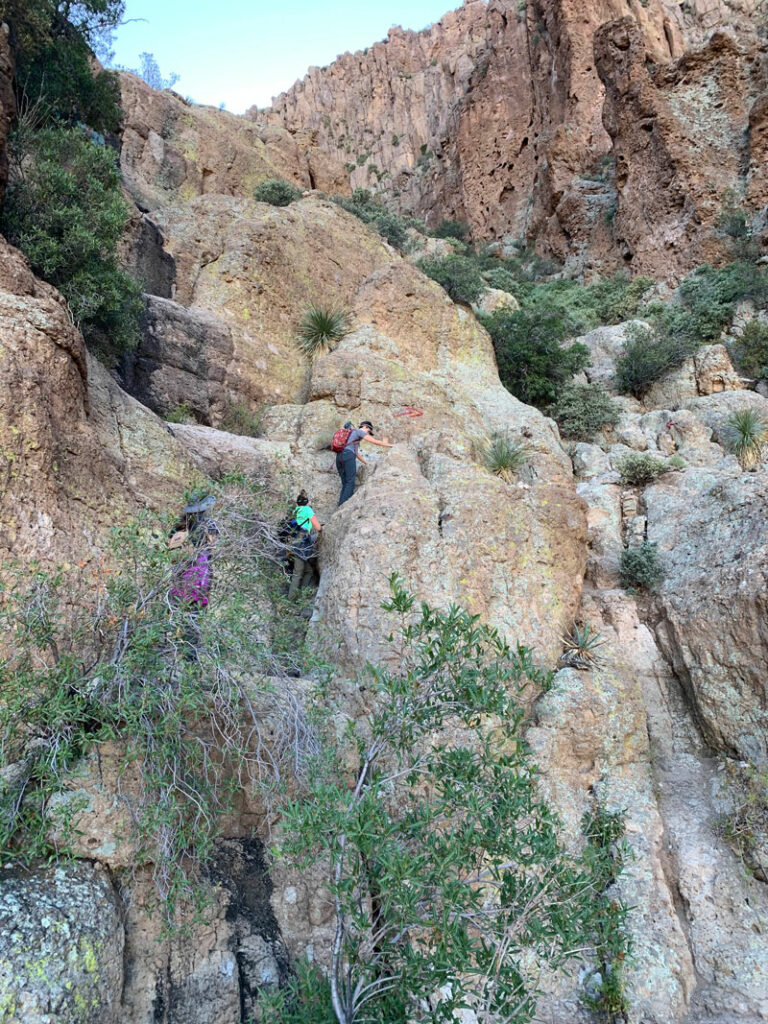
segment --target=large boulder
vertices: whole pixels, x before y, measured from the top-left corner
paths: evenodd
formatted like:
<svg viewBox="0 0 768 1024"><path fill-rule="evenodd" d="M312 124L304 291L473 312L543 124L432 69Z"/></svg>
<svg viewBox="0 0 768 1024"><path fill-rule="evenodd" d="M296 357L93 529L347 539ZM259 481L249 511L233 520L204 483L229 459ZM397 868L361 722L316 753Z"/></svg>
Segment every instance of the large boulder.
<svg viewBox="0 0 768 1024"><path fill-rule="evenodd" d="M22 560L38 558L49 562L86 559L103 548L106 531L122 518L147 507L157 507L183 493L191 468L163 423L120 389L101 365L87 355L81 334L73 327L64 301L57 291L34 277L21 253L0 240L0 315L3 321L3 344L0 353L0 552Z"/></svg>
<svg viewBox="0 0 768 1024"><path fill-rule="evenodd" d="M0 890L0 1013L5 1024L122 1024L121 1001L124 977L124 936L121 903L104 868L83 862L54 868L42 868L18 874L4 873Z"/></svg>
<svg viewBox="0 0 768 1024"><path fill-rule="evenodd" d="M175 400L191 383L190 374L198 376L203 385L199 396L193 385L192 400L199 405L202 420L219 426L220 410L230 401L281 403L303 400L310 367L294 341L303 312L312 304L351 308L362 282L376 269L392 261L393 252L376 233L329 201L311 197L281 208L223 195L204 195L181 205L168 206L151 215L162 234L164 250L174 261L174 301L189 310L151 300L144 340L137 354L137 380L142 392L158 407Z"/></svg>
<svg viewBox="0 0 768 1024"><path fill-rule="evenodd" d="M763 711L768 699L768 643L764 629L767 615L768 553L764 524L768 479L765 469L755 474L703 467L668 476L645 492L648 538L657 543L667 576L660 587L659 602L663 617L657 628L658 637L679 678L684 682L705 737L714 748L765 764L768 759L768 748Z"/></svg>

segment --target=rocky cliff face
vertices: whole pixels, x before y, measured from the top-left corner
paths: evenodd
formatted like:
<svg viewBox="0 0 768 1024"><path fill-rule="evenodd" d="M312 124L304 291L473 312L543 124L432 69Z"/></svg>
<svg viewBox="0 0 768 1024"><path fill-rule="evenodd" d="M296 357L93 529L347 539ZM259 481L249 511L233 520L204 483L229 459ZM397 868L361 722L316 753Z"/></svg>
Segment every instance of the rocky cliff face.
<svg viewBox="0 0 768 1024"><path fill-rule="evenodd" d="M746 132L754 103L765 90L757 72L751 4L685 5L658 0L588 4L557 0L529 0L524 6L511 0L470 0L421 33L395 31L363 53L345 54L327 68L310 70L307 77L276 99L271 111L251 111L253 119L314 136L317 147L347 164L352 185L383 191L401 209L424 218L433 227L442 217L465 219L480 239L535 238L539 247L578 268L634 265L638 245L624 235L624 223L643 216L639 196L625 189L629 148L640 158L642 130L634 147L622 145L617 177L613 174L614 94L622 78L623 52L595 50L595 33L604 22L629 17L643 60L659 67L658 86L678 115L657 123L656 173L673 192L686 193L693 169L679 166L673 151L691 141L685 96L718 93L717 104L703 103L695 133L713 137L716 118L728 117L734 138ZM747 188L756 210L766 203L765 195L753 196L752 179L762 174L759 153L738 164L720 161L716 151L697 152L698 188L710 179L743 195ZM692 88L690 60L669 78L661 70L718 25L746 41L744 52L734 43L727 74L710 48L693 62L698 65L696 90ZM681 244L673 251L641 252L636 268L661 275L695 266L697 255ZM676 234L698 235L698 208L674 215L668 210L657 230ZM626 133L639 115L625 106ZM606 92L609 100L604 128L602 113Z"/></svg>
<svg viewBox="0 0 768 1024"><path fill-rule="evenodd" d="M0 306L4 327L0 360L0 554L48 564L99 559L113 523L146 507L171 513L194 480L240 471L281 501L304 486L325 526L309 637L338 668L339 720L366 712L356 678L367 662L385 664L390 620L381 607L390 574L397 569L416 595L439 607L460 602L554 669L573 620L588 621L607 641L594 670L561 669L534 709L528 736L569 843L578 846L582 814L595 805L624 810L633 858L617 883L628 906L634 956L627 969L628 1024L753 1024L768 1019L765 874L736 856L716 823L735 810L724 767L766 762L766 466L746 474L726 448L724 424L735 409L751 408L768 418L767 400L744 386L722 345L708 346L652 389L644 404L622 397L620 421L595 444L563 445L555 423L502 389L488 336L476 319L356 219L314 191L284 210L254 203L248 195L256 179L278 172L306 186L337 188L329 134L323 110L349 105L344 147L395 102L409 126L403 152L386 131L375 144L397 170L403 203L426 204L434 185L437 212L468 214L477 228L501 234L537 223L549 246L568 257L621 243L634 266L680 268L689 246L703 259L696 224L711 225L716 209L696 162L718 169L717 189L737 178L753 198L764 188L765 102L757 97L761 63L741 44L719 34L693 54L680 51L705 16L697 0L690 15L659 5L607 3L598 10L529 3L525 12L474 0L422 35L402 33L307 80L320 121L304 135L195 108L125 77L126 125L122 157L126 185L137 205L125 251L148 291L145 339L125 371L132 398L86 352L59 294L33 276L21 255L5 244L0 255ZM166 936L152 907L152 857L133 845L117 742L84 757L56 800L75 825L72 861L4 875L0 898L0 1019L6 1024L240 1024L258 1013L259 992L282 982L300 959L326 964L333 924L319 869L299 874L269 858L276 822L257 787L243 786L205 878L206 910L178 935ZM337 511L338 483L327 442L345 419L371 418L396 446L371 456L352 499ZM313 300L343 305L352 311L353 328L335 349L308 361L294 345L297 317ZM639 597L619 587L619 556L645 539L657 543L667 574L656 594ZM575 971L549 980L541 1018L569 1024L593 1024ZM514 484L489 473L477 445L495 430L526 446L529 458ZM623 324L586 335L591 379L610 380L627 331ZM622 484L620 460L633 451L654 455L667 469L646 488ZM232 404L265 405L260 438L236 436L219 428ZM614 144L616 185L584 179L582 170ZM729 112L724 139L706 134L706 105ZM168 425L161 418L184 401L200 422ZM281 101L284 117L303 118L300 87ZM618 202L614 237L601 214L608 200ZM734 131L748 120L752 132L734 156ZM362 67L372 93L350 94ZM368 161L352 172L352 184L368 183ZM487 174L497 199L472 188ZM259 709L259 723L270 736L271 709Z"/></svg>

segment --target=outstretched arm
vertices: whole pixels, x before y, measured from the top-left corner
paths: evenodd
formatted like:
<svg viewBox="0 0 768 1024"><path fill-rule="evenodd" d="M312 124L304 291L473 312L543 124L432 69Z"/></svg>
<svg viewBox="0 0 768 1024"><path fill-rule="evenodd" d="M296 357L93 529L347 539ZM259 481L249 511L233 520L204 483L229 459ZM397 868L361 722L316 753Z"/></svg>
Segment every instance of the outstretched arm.
<svg viewBox="0 0 768 1024"><path fill-rule="evenodd" d="M370 436L367 436L361 439L369 443L379 446L387 447L388 448L392 448L394 445L385 440L380 440Z"/></svg>

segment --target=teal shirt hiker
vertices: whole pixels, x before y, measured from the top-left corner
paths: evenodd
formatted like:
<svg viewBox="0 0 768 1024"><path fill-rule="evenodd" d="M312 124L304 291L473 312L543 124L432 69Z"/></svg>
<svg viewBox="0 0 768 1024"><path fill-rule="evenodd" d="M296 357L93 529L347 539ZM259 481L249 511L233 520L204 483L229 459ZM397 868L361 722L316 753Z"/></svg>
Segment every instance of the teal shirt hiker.
<svg viewBox="0 0 768 1024"><path fill-rule="evenodd" d="M312 525L311 521L314 516L314 512L311 506L306 505L302 506L297 506L294 513L294 517L299 527L308 532L312 532Z"/></svg>

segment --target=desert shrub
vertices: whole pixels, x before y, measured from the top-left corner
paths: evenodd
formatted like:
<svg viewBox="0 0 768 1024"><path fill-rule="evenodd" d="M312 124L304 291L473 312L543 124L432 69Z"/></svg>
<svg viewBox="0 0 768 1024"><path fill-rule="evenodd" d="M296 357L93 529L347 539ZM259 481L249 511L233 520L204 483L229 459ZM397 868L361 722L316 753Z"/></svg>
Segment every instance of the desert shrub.
<svg viewBox="0 0 768 1024"><path fill-rule="evenodd" d="M443 219L430 233L433 238L455 239L461 241L466 241L469 236L469 225L463 221L452 219Z"/></svg>
<svg viewBox="0 0 768 1024"><path fill-rule="evenodd" d="M477 299L484 287L484 282L473 259L469 257L454 254L443 257L426 258L419 261L419 268L429 277L442 286L453 301L459 303L470 304Z"/></svg>
<svg viewBox="0 0 768 1024"><path fill-rule="evenodd" d="M500 433L494 433L482 447L481 455L483 463L488 471L508 482L513 481L530 458L530 452L525 445L515 441L506 434Z"/></svg>
<svg viewBox="0 0 768 1024"><path fill-rule="evenodd" d="M764 307L768 301L768 273L765 268L747 260L737 260L717 269L704 264L683 280L679 288L677 301L661 306L655 305L649 308L647 317L652 319L661 333L685 340L696 347L700 344L719 340L722 332L732 321L736 302L749 298L759 307Z"/></svg>
<svg viewBox="0 0 768 1024"><path fill-rule="evenodd" d="M564 650L559 659L561 665L590 670L598 666L601 660L599 649L607 644L605 638L587 622L574 622L569 633L563 637Z"/></svg>
<svg viewBox="0 0 768 1024"><path fill-rule="evenodd" d="M514 275L508 270L503 267L497 267L483 272L482 276L489 287L515 294L518 282Z"/></svg>
<svg viewBox="0 0 768 1024"><path fill-rule="evenodd" d="M91 142L79 129L49 128L36 133L20 133L12 139L12 171L2 215L2 229L7 238L25 253L34 271L61 291L67 300L74 319L90 346L111 357L134 346L138 340L140 318L143 308L140 287L118 266L117 251L128 216L128 208L121 194L120 176L114 151Z"/></svg>
<svg viewBox="0 0 768 1024"><path fill-rule="evenodd" d="M768 377L768 324L752 319L745 327L741 335L733 340L731 347L731 354L738 369L745 376L756 379L762 379Z"/></svg>
<svg viewBox="0 0 768 1024"><path fill-rule="evenodd" d="M585 972L583 979L585 1005L602 1021L617 1021L626 1018L629 1006L624 979L624 971L632 951L632 942L627 926L629 908L616 893L616 881L633 852L624 839L626 811L614 811L598 806L582 818L582 831L586 839L585 857L598 881L595 894L597 916L599 927L595 935L595 960L593 968Z"/></svg>
<svg viewBox="0 0 768 1024"><path fill-rule="evenodd" d="M255 201L262 202L279 207L284 207L301 198L301 191L296 185L283 179L274 178L262 181L255 187L253 195Z"/></svg>
<svg viewBox="0 0 768 1024"><path fill-rule="evenodd" d="M337 1018L333 1010L329 981L316 964L299 961L296 965L295 972L281 988L267 991L259 997L260 1020L272 1024L337 1024Z"/></svg>
<svg viewBox="0 0 768 1024"><path fill-rule="evenodd" d="M234 401L227 404L222 413L220 428L230 433L243 436L254 437L260 436L264 412L264 408L260 406L253 406L245 401Z"/></svg>
<svg viewBox="0 0 768 1024"><path fill-rule="evenodd" d="M763 881L768 881L768 770L753 764L722 759L732 808L717 821L717 830L756 876Z"/></svg>
<svg viewBox="0 0 768 1024"><path fill-rule="evenodd" d="M371 669L372 708L365 721L340 733L330 714L321 725L326 754L310 772L307 792L291 803L286 813L283 851L299 868L328 861L325 885L338 936L330 955L330 996L338 1024L368 1021L418 1024L453 1019L461 1009L475 1009L489 1019L525 1024L536 1014L538 974L526 965L542 962L552 971L572 957L575 949L603 957L608 928L609 886L622 866L607 840L599 857L590 850L580 861L567 854L559 839L557 820L543 800L523 732L529 701L551 678L534 667L527 649L511 650L499 634L456 606L442 612L415 603L395 575L390 581L393 596L383 606L396 616L388 668ZM429 1003L436 991L443 993L438 1015ZM296 1014L287 1021L324 1019ZM341 766L355 764L353 779Z"/></svg>
<svg viewBox="0 0 768 1024"><path fill-rule="evenodd" d="M346 309L312 305L304 313L300 323L297 339L300 348L308 358L334 347L351 329L351 315Z"/></svg>
<svg viewBox="0 0 768 1024"><path fill-rule="evenodd" d="M630 452L620 460L617 467L620 475L621 482L627 486L646 486L667 470L667 463L647 453L639 452Z"/></svg>
<svg viewBox="0 0 768 1024"><path fill-rule="evenodd" d="M100 132L117 132L121 121L120 92L117 76L112 72L93 69L93 52L102 38L118 25L124 13L125 0L85 0L77 4L61 4L53 0L2 0L0 18L8 22L11 29L11 46L16 62L15 91L20 110L35 108L45 123L64 122L68 124L83 123Z"/></svg>
<svg viewBox="0 0 768 1024"><path fill-rule="evenodd" d="M681 334L675 335L658 328L633 323L626 329L626 341L624 349L616 362L615 374L617 390L640 398L668 371L679 365L695 351L698 346L697 342Z"/></svg>
<svg viewBox="0 0 768 1024"><path fill-rule="evenodd" d="M768 424L754 409L745 408L733 412L727 422L723 433L726 444L730 451L735 454L742 468L748 470L753 470L762 462L768 442Z"/></svg>
<svg viewBox="0 0 768 1024"><path fill-rule="evenodd" d="M407 229L417 223L395 213L366 189L356 187L350 197L334 196L334 201L348 212L352 213L379 233L394 247L401 251L405 251L408 243Z"/></svg>
<svg viewBox="0 0 768 1024"><path fill-rule="evenodd" d="M520 287L514 292L525 309L559 313L568 322L568 335L573 336L585 333L599 326L621 322L634 316L642 306L644 297L653 283L650 279L640 277L630 280L621 274L586 285L567 279L562 279Z"/></svg>
<svg viewBox="0 0 768 1024"><path fill-rule="evenodd" d="M497 288L503 292L509 292L514 296L518 283L514 274L507 270L503 266L495 267L491 270L482 270L483 279L488 288Z"/></svg>
<svg viewBox="0 0 768 1024"><path fill-rule="evenodd" d="M197 418L194 411L188 402L181 402L168 409L164 416L165 420L171 423L185 424L197 422Z"/></svg>
<svg viewBox="0 0 768 1024"><path fill-rule="evenodd" d="M641 545L631 548L627 548L622 551L619 570L619 576L622 587L629 590L641 590L654 591L664 576L664 570L658 552L657 543L645 541Z"/></svg>
<svg viewBox="0 0 768 1024"><path fill-rule="evenodd" d="M579 342L564 348L562 342L568 333L569 325L567 319L561 314L554 312L547 313L523 309L519 311L499 310L481 319L492 339L502 383L517 398L528 404L548 406L556 400L563 384L589 363L589 350Z"/></svg>
<svg viewBox="0 0 768 1024"><path fill-rule="evenodd" d="M315 752L314 736L288 678L304 645L301 620L291 619L287 601L265 608L265 597L277 576L282 550L262 493L234 478L219 486L215 517L218 535L213 552L214 581L210 614L204 614L174 596L174 586L195 557L195 551L169 551L165 540L170 522L146 516L114 532L110 565L67 565L52 573L38 567L3 565L0 589L0 623L4 640L0 668L0 855L5 866L65 855L77 825L77 802L68 786L68 775L80 759L106 741L116 744L119 768L138 780L121 792L137 864L152 864L159 905L170 922L183 901L199 894L199 870L210 858L223 815L230 813L239 785L257 785L268 802L275 797L283 771L304 772L305 754ZM286 731L284 740L265 750L260 739L266 706ZM279 639L291 620L294 635ZM265 680L283 676L277 688Z"/></svg>
<svg viewBox="0 0 768 1024"><path fill-rule="evenodd" d="M581 441L591 441L602 428L618 422L620 411L618 405L608 394L600 383L582 384L571 381L564 385L550 412L557 422L563 435Z"/></svg>

